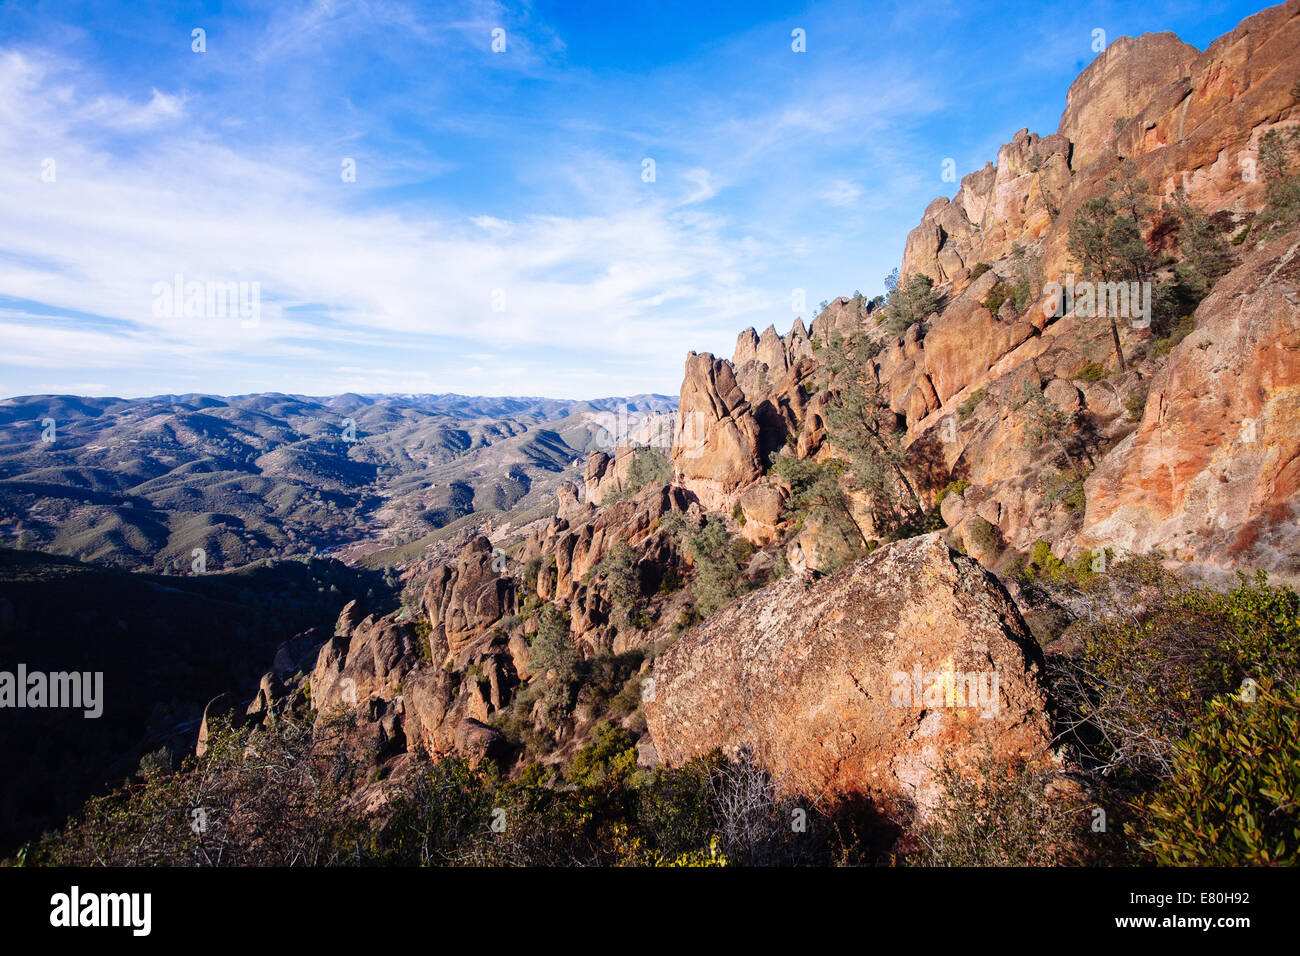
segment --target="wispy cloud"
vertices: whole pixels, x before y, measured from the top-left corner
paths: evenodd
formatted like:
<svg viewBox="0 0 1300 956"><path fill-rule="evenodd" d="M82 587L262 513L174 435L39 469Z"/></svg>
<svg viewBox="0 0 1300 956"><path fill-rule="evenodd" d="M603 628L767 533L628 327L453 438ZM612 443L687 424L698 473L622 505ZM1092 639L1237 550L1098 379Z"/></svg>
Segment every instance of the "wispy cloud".
<svg viewBox="0 0 1300 956"><path fill-rule="evenodd" d="M546 19L530 4L315 0L176 19L123 10L115 18L0 10L0 292L12 305L0 309L0 382L22 391L60 382L103 385L127 394L195 387L215 391L445 390L566 395L675 390L686 349L727 351L744 324L790 326L792 289L805 288L809 303L856 288L873 289L901 254L903 237L931 197L951 188L939 179L939 158L969 155L974 168L1021 122L1022 103L972 106L969 82L1023 31L1069 48L1032 4L1006 12L995 32L973 33L969 16L944 5L919 14L906 4L871 9L835 2L796 11L810 52L790 51L788 17L713 28L707 14L651 37L639 26L558 8ZM155 315L153 288L180 274L188 281L259 283L261 322ZM1035 90L1034 109L1059 116L1061 90ZM207 53L190 52L191 25L207 29ZM505 30L506 52L491 50L496 29ZM890 45L871 41L885 29L899 31ZM646 157L657 162L652 182L641 176ZM622 62L634 54L648 65L631 71Z"/></svg>

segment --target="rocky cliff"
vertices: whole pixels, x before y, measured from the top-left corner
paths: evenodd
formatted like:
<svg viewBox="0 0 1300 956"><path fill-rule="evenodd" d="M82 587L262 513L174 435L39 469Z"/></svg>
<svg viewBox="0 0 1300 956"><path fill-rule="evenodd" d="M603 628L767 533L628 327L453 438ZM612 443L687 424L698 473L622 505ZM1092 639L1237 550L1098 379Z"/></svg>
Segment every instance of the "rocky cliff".
<svg viewBox="0 0 1300 956"><path fill-rule="evenodd" d="M588 460L583 490L563 483L553 513L512 537L479 537L421 581L419 601L400 614L375 619L350 606L316 660L309 691L318 714L348 713L354 742L390 770L410 751L496 759L508 768L564 758L604 719L642 734L642 762L678 764L716 749L748 752L789 792L927 810L943 758L968 766L980 751L1052 761L1036 643L997 576L1042 541L1060 558L1100 549L1163 554L1171 564L1300 574L1300 233L1295 224L1256 231L1266 187L1254 173L1263 134L1300 125L1300 0L1256 14L1201 53L1167 33L1115 41L1071 86L1058 131L1041 137L1023 129L949 198L932 201L902 249L902 279L922 273L934 281L934 308L896 333L879 302L841 297L786 333L742 331L731 358L689 353L669 455L673 481L635 488L634 449L646 436L626 435ZM1189 253L1171 213L1190 200L1232 257L1225 272L1176 329L1100 320L1064 304L1048 282L1070 283L1069 221L1079 209L1123 182L1143 191L1140 239L1152 256L1155 281L1169 281ZM910 525L876 528L870 489L848 492L849 521L862 532L862 558L838 569L825 515L795 514L794 488L774 462L852 465L851 444L831 426L849 374L871 394L920 506ZM701 597L723 568L729 576L713 614ZM577 672L606 691L574 690ZM286 689L264 687L263 712ZM851 341L853 373L835 360Z"/></svg>
<svg viewBox="0 0 1300 956"><path fill-rule="evenodd" d="M875 320L880 312L861 300L836 300L813 320L810 335L799 321L789 334L742 332L732 360L693 353L687 358L673 458L678 481L712 511L742 507L782 447L801 458L836 454L826 440L824 408L831 394L817 387L819 349L835 334L861 333L870 339L870 368L904 434L927 503L957 481L964 490L944 497L942 517L954 544L975 552L969 525L975 517L994 526L998 547L982 549L989 563L1046 539L1062 556L1093 548L1162 549L1223 569L1252 563L1285 572L1300 573L1293 523L1300 508L1290 470L1300 448L1292 414L1296 307L1292 236L1260 243L1248 228L1264 204L1265 182L1259 170L1259 141L1270 130L1293 130L1300 121L1296 65L1300 60L1300 4L1294 1L1256 14L1201 53L1167 33L1115 40L1071 85L1058 131L1042 138L1022 129L998 153L997 162L963 178L955 197L932 201L906 242L900 273L933 278L939 305L927 320L890 337ZM1147 186L1143 239L1168 276L1181 253L1171 214L1178 192L1202 211L1222 239L1240 243L1233 270L1190 319L1195 331L1168 353L1163 331L1135 322L1118 323L1126 367L1119 368L1108 323L1056 305L1047 282L1072 283L1079 267L1067 250L1069 220L1085 202L1113 190L1121 178ZM1034 442L1023 403L1025 385L1043 392L1066 424L1060 442ZM1229 455L1235 463L1229 487L1210 495L1207 462ZM1233 436L1257 426L1263 416L1273 422L1244 459L1231 451ZM1171 461L1180 477L1151 482L1157 459ZM1018 309L1007 290L1019 280L1031 291Z"/></svg>

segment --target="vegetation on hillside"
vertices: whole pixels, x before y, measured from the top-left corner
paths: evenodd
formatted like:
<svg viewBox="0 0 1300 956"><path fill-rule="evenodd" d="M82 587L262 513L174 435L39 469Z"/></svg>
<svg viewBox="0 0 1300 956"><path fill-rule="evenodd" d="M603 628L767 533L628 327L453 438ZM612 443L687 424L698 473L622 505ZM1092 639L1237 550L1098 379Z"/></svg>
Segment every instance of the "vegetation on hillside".
<svg viewBox="0 0 1300 956"><path fill-rule="evenodd" d="M885 280L887 293L878 320L892 334L901 334L909 327L928 318L930 314L939 310L941 299L934 290L933 278L923 274L900 277L898 269L894 269Z"/></svg>

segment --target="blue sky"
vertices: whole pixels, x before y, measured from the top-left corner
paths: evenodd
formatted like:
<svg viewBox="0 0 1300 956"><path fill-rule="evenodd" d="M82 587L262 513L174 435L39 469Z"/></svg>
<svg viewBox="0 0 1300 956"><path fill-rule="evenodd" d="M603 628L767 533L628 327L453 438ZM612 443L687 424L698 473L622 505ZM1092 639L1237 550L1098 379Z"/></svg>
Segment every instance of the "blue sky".
<svg viewBox="0 0 1300 956"><path fill-rule="evenodd" d="M983 165L1018 128L1055 132L1070 81L1093 57L1093 30L1115 37L1169 29L1200 48L1261 7L1251 3L734 3L568 3L4 3L0 16L0 396L52 392L128 396L189 392L454 392L579 398L677 390L687 350L730 354L739 330L808 319L823 298L879 291L928 201L957 189L940 178L944 159L954 158L959 176ZM257 321L212 311L165 315L175 276L201 283L257 283ZM791 50L794 29L805 31L806 53ZM505 52L493 51L493 30L504 30ZM205 52L193 51L195 28L204 30ZM795 311L792 290L804 289L806 308Z"/></svg>

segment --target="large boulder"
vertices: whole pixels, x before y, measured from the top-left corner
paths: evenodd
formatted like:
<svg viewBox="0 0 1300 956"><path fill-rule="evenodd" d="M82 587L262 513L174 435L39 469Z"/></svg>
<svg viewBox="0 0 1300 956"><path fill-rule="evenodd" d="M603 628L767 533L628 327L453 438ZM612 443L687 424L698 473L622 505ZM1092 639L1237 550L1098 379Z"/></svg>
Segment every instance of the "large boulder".
<svg viewBox="0 0 1300 956"><path fill-rule="evenodd" d="M1043 757L1050 739L1037 672L1040 652L1001 584L972 560L955 554L933 534L889 545L832 577L815 580L807 574L789 576L728 606L684 636L661 656L654 669L654 694L644 704L648 728L660 759L673 766L720 748L725 754L748 750L786 792L811 796L865 797L887 807L910 803L924 813L937 797L936 774L947 757L960 766L971 765L988 745L996 756Z"/></svg>

